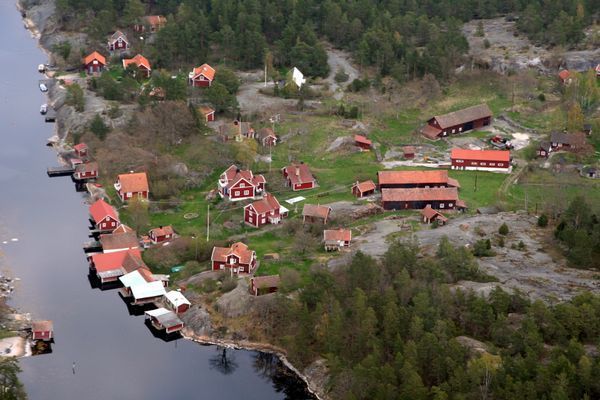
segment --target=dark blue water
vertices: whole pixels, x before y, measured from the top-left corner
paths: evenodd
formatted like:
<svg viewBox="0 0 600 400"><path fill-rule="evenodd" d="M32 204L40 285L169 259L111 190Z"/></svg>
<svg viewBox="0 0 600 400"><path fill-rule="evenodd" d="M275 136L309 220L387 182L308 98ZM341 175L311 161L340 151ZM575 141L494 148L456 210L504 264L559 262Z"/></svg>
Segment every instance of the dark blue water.
<svg viewBox="0 0 600 400"><path fill-rule="evenodd" d="M130 316L123 301L116 292L91 289L87 276L87 265L82 249L82 243L87 240L87 208L81 195L76 193L69 178L48 179L44 169L57 163L55 153L44 144L52 134L52 124L45 124L39 113L39 106L46 101L37 86L38 78L37 65L48 61L24 26L15 6L10 0L0 0L0 141L0 267L11 269L14 276L21 278L12 302L17 307L32 314L35 319L50 319L54 321L55 339L52 353L23 359L21 378L31 399L248 399L302 399L307 397L303 384L289 374L277 359L257 352L228 350L223 358L223 351L213 346L201 346L182 339L168 342L155 338L145 325L143 316ZM76 362L75 374L71 366Z"/></svg>

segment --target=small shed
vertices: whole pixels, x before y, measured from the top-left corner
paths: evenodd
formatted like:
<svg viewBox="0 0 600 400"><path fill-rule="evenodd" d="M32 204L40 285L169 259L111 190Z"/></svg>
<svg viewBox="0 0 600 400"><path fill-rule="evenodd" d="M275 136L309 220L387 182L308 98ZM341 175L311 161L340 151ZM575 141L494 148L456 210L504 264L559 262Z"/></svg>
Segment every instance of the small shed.
<svg viewBox="0 0 600 400"><path fill-rule="evenodd" d="M345 229L340 228L335 230L324 230L324 243L326 251L339 250L344 247L348 247L350 245L351 237L352 237L351 230Z"/></svg>
<svg viewBox="0 0 600 400"><path fill-rule="evenodd" d="M416 150L414 146L405 146L403 147L402 148L403 154L405 159L412 159L416 156L415 155Z"/></svg>
<svg viewBox="0 0 600 400"><path fill-rule="evenodd" d="M179 291L172 290L167 292L165 296L165 300L169 308L171 308L174 312L178 314L183 313L189 309L191 305L190 301Z"/></svg>
<svg viewBox="0 0 600 400"><path fill-rule="evenodd" d="M376 186L372 180L367 180L369 181L359 182L357 181L356 183L352 185L352 194L357 197L360 198L374 194L376 187Z"/></svg>
<svg viewBox="0 0 600 400"><path fill-rule="evenodd" d="M49 320L43 320L41 321L34 321L32 324L32 339L34 340L51 341L53 338L53 322Z"/></svg>
<svg viewBox="0 0 600 400"><path fill-rule="evenodd" d="M331 207L318 205L305 204L303 208L303 213L302 211L303 219L303 223L310 222L321 222L324 224L326 224L329 217L331 211Z"/></svg>
<svg viewBox="0 0 600 400"><path fill-rule="evenodd" d="M438 222L438 224L444 225L448 220L444 215L434 209L429 204L419 212L422 216L423 222L429 224L436 221Z"/></svg>
<svg viewBox="0 0 600 400"><path fill-rule="evenodd" d="M82 142L83 143L76 144L73 148L75 152L75 155L79 158L85 158L88 154L88 148L86 144Z"/></svg>
<svg viewBox="0 0 600 400"><path fill-rule="evenodd" d="M373 142L364 136L360 135L355 135L354 137L355 145L363 150L370 150Z"/></svg>
<svg viewBox="0 0 600 400"><path fill-rule="evenodd" d="M146 316L149 317L154 328L158 330L165 330L166 334L177 332L184 328L184 324L175 313L164 308L159 308L157 309L144 312Z"/></svg>
<svg viewBox="0 0 600 400"><path fill-rule="evenodd" d="M271 275L269 276L252 277L250 280L250 293L256 296L277 292L280 284L280 275Z"/></svg>
<svg viewBox="0 0 600 400"><path fill-rule="evenodd" d="M205 120L205 122L210 122L215 121L215 110L212 108L208 106L200 106L197 110L201 113Z"/></svg>

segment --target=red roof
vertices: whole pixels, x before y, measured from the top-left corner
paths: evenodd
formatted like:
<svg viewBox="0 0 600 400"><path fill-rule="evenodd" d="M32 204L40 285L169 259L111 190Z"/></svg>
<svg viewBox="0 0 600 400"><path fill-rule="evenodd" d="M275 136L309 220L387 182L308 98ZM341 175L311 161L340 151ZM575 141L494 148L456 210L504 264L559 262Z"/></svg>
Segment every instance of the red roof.
<svg viewBox="0 0 600 400"><path fill-rule="evenodd" d="M458 201L458 192L456 187L442 187L440 188L412 188L390 189L382 189L382 202L400 201L402 202L417 201L424 201L449 200Z"/></svg>
<svg viewBox="0 0 600 400"><path fill-rule="evenodd" d="M225 170L221 176L221 179L227 182L227 187L230 188L236 184L242 179L246 180L249 184L256 186L262 183L267 182L263 175L253 175L253 172L249 170L240 170L236 165L232 165L226 170Z"/></svg>
<svg viewBox="0 0 600 400"><path fill-rule="evenodd" d="M448 184L448 172L444 170L419 170L415 171L378 171L378 180L380 185L399 184Z"/></svg>
<svg viewBox="0 0 600 400"><path fill-rule="evenodd" d="M325 220L328 218L330 211L331 213L331 208L327 206L316 205L308 204L304 204L302 215L312 217L319 218Z"/></svg>
<svg viewBox="0 0 600 400"><path fill-rule="evenodd" d="M356 183L352 186L357 188L359 192L363 193L369 191L375 190L376 189L376 185L375 184L372 180L367 180L369 181L359 182Z"/></svg>
<svg viewBox="0 0 600 400"><path fill-rule="evenodd" d="M331 230L324 230L324 240L327 241L351 241L351 230L347 229L345 229L339 228L341 229Z"/></svg>
<svg viewBox="0 0 600 400"><path fill-rule="evenodd" d="M225 262L227 261L228 256L233 255L239 259L239 263L244 264L250 264L255 253L254 251L248 249L248 246L240 242L235 242L232 246L228 248L218 247L214 247L211 258L212 261Z"/></svg>
<svg viewBox="0 0 600 400"><path fill-rule="evenodd" d="M155 237L159 237L169 235L173 235L175 232L171 225L167 226L155 228L150 231Z"/></svg>
<svg viewBox="0 0 600 400"><path fill-rule="evenodd" d="M197 109L205 116L207 116L210 114L214 113L215 111L215 110L208 106L201 106Z"/></svg>
<svg viewBox="0 0 600 400"><path fill-rule="evenodd" d="M109 250L117 250L134 249L139 248L139 242L137 236L134 232L129 232L127 233L123 233L101 234L99 240L104 252L106 252Z"/></svg>
<svg viewBox="0 0 600 400"><path fill-rule="evenodd" d="M254 287L258 289L265 288L274 288L278 287L280 282L280 278L279 275L272 275L268 276L262 276L250 278L253 283Z"/></svg>
<svg viewBox="0 0 600 400"><path fill-rule="evenodd" d="M433 140L437 139L442 130L431 125L427 124L422 128L421 133L428 138Z"/></svg>
<svg viewBox="0 0 600 400"><path fill-rule="evenodd" d="M414 146L405 146L401 148L403 149L402 150L405 155L408 154L414 154L416 150Z"/></svg>
<svg viewBox="0 0 600 400"><path fill-rule="evenodd" d="M356 135L355 134L354 139L356 143L367 144L365 145L371 146L372 142L372 141L368 139L364 136L360 135Z"/></svg>
<svg viewBox="0 0 600 400"><path fill-rule="evenodd" d="M137 258L141 260L141 254L139 250L135 249L136 250L129 250L121 251L110 253L104 253L96 254L92 255L92 261L97 272L105 272L122 268L124 263L125 258L129 255Z"/></svg>
<svg viewBox="0 0 600 400"><path fill-rule="evenodd" d="M96 51L95 51L84 58L84 65L87 65L93 61L96 60L101 64L106 65L106 61L105 57Z"/></svg>
<svg viewBox="0 0 600 400"><path fill-rule="evenodd" d="M147 176L145 172L138 173L120 174L117 179L121 184L121 188L120 192L127 193L148 192L149 190Z"/></svg>
<svg viewBox="0 0 600 400"><path fill-rule="evenodd" d="M159 15L152 15L148 16L143 17L149 26L150 25L154 27L159 27L162 25L166 24L167 20L165 16Z"/></svg>
<svg viewBox="0 0 600 400"><path fill-rule="evenodd" d="M433 218L437 217L442 221L447 221L447 218L442 214L439 212L435 210L428 203L425 208L420 211L421 214L429 220L433 219ZM457 203L458 205L458 200Z"/></svg>
<svg viewBox="0 0 600 400"><path fill-rule="evenodd" d="M100 199L94 203L90 206L89 211L95 223L98 223L108 216L117 221L119 221L117 214L114 208L107 203L102 199Z"/></svg>
<svg viewBox="0 0 600 400"><path fill-rule="evenodd" d="M314 182L314 177L311 172L307 164L302 163L300 164L293 164L289 166L283 168L283 170L292 184L300 184L310 182Z"/></svg>
<svg viewBox="0 0 600 400"><path fill-rule="evenodd" d="M35 332L45 332L52 331L53 329L53 322L49 320L44 320L40 321L36 321L32 322L32 331Z"/></svg>
<svg viewBox="0 0 600 400"><path fill-rule="evenodd" d="M560 79L564 81L570 77L570 71L568 70L561 70L558 75Z"/></svg>
<svg viewBox="0 0 600 400"><path fill-rule="evenodd" d="M451 159L471 160L484 161L508 162L510 161L510 151L506 150L474 150L454 148L451 151Z"/></svg>
<svg viewBox="0 0 600 400"><path fill-rule="evenodd" d="M80 143L73 146L74 150L78 151L79 152L83 150L87 150L88 147L87 146L85 143Z"/></svg>
<svg viewBox="0 0 600 400"><path fill-rule="evenodd" d="M269 212L279 210L280 208L280 204L276 198L272 195L267 193L263 198L250 204L244 207L252 207L259 214L265 214Z"/></svg>
<svg viewBox="0 0 600 400"><path fill-rule="evenodd" d="M205 63L199 67L194 68L193 73L193 78L195 78L199 76L199 75L203 75L206 78L211 81L213 80L216 72L214 68L213 68L209 65Z"/></svg>
<svg viewBox="0 0 600 400"><path fill-rule="evenodd" d="M123 68L126 69L129 65L133 64L139 67L142 66L148 70L151 70L150 61L149 63L148 59L143 56L139 54L136 55L136 56L130 59L123 59Z"/></svg>

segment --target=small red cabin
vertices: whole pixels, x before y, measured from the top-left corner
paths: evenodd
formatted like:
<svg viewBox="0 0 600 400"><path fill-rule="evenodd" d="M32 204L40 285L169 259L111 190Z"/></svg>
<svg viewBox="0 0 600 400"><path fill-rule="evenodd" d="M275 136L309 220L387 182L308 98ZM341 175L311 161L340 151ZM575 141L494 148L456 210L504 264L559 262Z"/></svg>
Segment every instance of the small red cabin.
<svg viewBox="0 0 600 400"><path fill-rule="evenodd" d="M79 158L83 158L87 157L88 153L88 148L86 144L84 143L80 143L78 144L77 144L73 147L76 155Z"/></svg>
<svg viewBox="0 0 600 400"><path fill-rule="evenodd" d="M175 233L173 228L169 225L170 226L160 226L159 228L155 228L149 231L149 237L151 241L155 244L168 241L175 237Z"/></svg>
<svg viewBox="0 0 600 400"><path fill-rule="evenodd" d="M354 137L355 145L363 150L370 150L373 142L364 136L360 135L355 135Z"/></svg>
<svg viewBox="0 0 600 400"><path fill-rule="evenodd" d="M96 51L95 51L84 58L83 63L85 71L89 74L94 74L102 72L106 66L106 58L102 55Z"/></svg>
<svg viewBox="0 0 600 400"><path fill-rule="evenodd" d="M189 85L196 87L210 87L215 76L216 70L209 65L205 63L199 67L194 68L192 72L189 73Z"/></svg>
<svg viewBox="0 0 600 400"><path fill-rule="evenodd" d="M249 286L250 293L256 296L277 292L280 284L280 279L279 275L272 275L268 276L264 276L254 277L250 279L250 288Z"/></svg>
<svg viewBox="0 0 600 400"><path fill-rule="evenodd" d="M98 177L98 166L97 162L90 162L86 163L82 163L75 166L75 171L73 175L74 179L79 180L83 180L94 179Z"/></svg>
<svg viewBox="0 0 600 400"><path fill-rule="evenodd" d="M310 189L316 187L316 181L309 168L307 164L302 163L298 164L292 164L289 166L283 168L282 171L283 176L286 180L286 185L292 188L293 191L303 190Z"/></svg>
<svg viewBox="0 0 600 400"><path fill-rule="evenodd" d="M53 338L53 325L52 321L48 320L41 321L34 321L32 324L32 339L34 340L51 341Z"/></svg>
<svg viewBox="0 0 600 400"><path fill-rule="evenodd" d="M148 78L150 77L152 69L150 63L147 58L139 54L136 55L136 56L130 59L122 59L123 69L127 69L129 66L133 66L137 69L136 73L139 72L143 77Z"/></svg>
<svg viewBox="0 0 600 400"><path fill-rule="evenodd" d="M118 216L116 210L102 199L99 199L89 207L90 220L93 225L98 231L103 232L112 232L120 225L120 221Z"/></svg>
<svg viewBox="0 0 600 400"><path fill-rule="evenodd" d="M206 122L210 122L215 121L215 110L210 107L206 106L199 106L199 111L203 116Z"/></svg>
<svg viewBox="0 0 600 400"><path fill-rule="evenodd" d="M352 185L352 194L359 198L374 194L376 187L376 186L372 180L367 180L369 181L359 182L357 181L356 183Z"/></svg>
<svg viewBox="0 0 600 400"><path fill-rule="evenodd" d="M405 159L413 159L415 156L415 147L413 146L405 146L402 148L403 154Z"/></svg>
<svg viewBox="0 0 600 400"><path fill-rule="evenodd" d="M115 31L108 40L107 47L109 51L123 51L129 49L130 45L128 40L124 33L120 31Z"/></svg>

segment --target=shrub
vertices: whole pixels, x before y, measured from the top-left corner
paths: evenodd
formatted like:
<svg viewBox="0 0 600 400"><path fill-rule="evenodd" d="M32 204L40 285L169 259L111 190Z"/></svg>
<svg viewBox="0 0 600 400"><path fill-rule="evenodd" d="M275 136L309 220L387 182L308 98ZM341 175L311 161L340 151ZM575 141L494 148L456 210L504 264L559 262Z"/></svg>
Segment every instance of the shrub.
<svg viewBox="0 0 600 400"><path fill-rule="evenodd" d="M494 253L491 248L491 241L488 239L481 239L476 242L473 249L473 254L478 257L483 257L492 256L495 254Z"/></svg>
<svg viewBox="0 0 600 400"><path fill-rule="evenodd" d="M350 85L349 90L353 92L359 92L363 90L368 88L370 86L370 82L366 77L364 80L358 79L354 79Z"/></svg>
<svg viewBox="0 0 600 400"><path fill-rule="evenodd" d="M526 247L525 243L521 240L522 241L519 241L517 248L522 251L526 249Z"/></svg>
<svg viewBox="0 0 600 400"><path fill-rule="evenodd" d="M538 98L541 102L545 102L546 98L544 93L540 93L538 96Z"/></svg>
<svg viewBox="0 0 600 400"><path fill-rule="evenodd" d="M237 287L237 283L238 283L236 278L229 277L222 281L222 286L221 284L220 290L222 293L226 293L231 291Z"/></svg>
<svg viewBox="0 0 600 400"><path fill-rule="evenodd" d="M541 214L538 219L537 224L540 227L546 227L548 224L548 218L545 214Z"/></svg>
<svg viewBox="0 0 600 400"><path fill-rule="evenodd" d="M339 69L336 73L334 77L335 82L340 83L347 82L349 78L349 76L345 71L344 69Z"/></svg>
<svg viewBox="0 0 600 400"><path fill-rule="evenodd" d="M501 236L498 241L498 246L501 247L505 247L505 242L504 237Z"/></svg>
<svg viewBox="0 0 600 400"><path fill-rule="evenodd" d="M488 49L489 48L491 47L491 44L489 40L488 39L484 39L483 44L484 44L484 48Z"/></svg>
<svg viewBox="0 0 600 400"><path fill-rule="evenodd" d="M83 90L78 84L74 83L67 87L67 92L65 102L66 104L74 107L76 111L80 112L84 111L85 103L85 99Z"/></svg>
<svg viewBox="0 0 600 400"><path fill-rule="evenodd" d="M71 53L72 46L71 46L70 42L66 41L62 41L52 46L52 51L58 54L66 61Z"/></svg>
<svg viewBox="0 0 600 400"><path fill-rule="evenodd" d="M501 235L505 236L509 233L509 229L506 223L503 223L500 227L498 231Z"/></svg>
<svg viewBox="0 0 600 400"><path fill-rule="evenodd" d="M107 134L110 130L110 129L104 122L99 114L96 114L96 115L92 120L89 127L90 131L96 135L100 140L104 140Z"/></svg>

